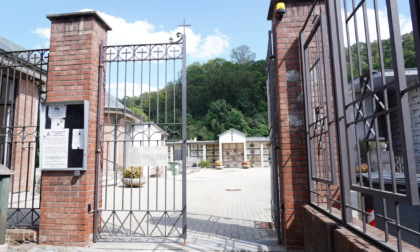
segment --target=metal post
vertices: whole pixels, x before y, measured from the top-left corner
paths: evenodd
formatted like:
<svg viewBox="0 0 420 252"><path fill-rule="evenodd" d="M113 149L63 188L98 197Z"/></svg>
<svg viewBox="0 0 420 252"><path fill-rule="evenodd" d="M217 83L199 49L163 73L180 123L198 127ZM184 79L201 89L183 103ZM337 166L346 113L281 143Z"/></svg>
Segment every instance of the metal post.
<svg viewBox="0 0 420 252"><path fill-rule="evenodd" d="M186 167L186 150L187 142L186 144L187 134L187 121L186 116L187 102L187 98L186 94L187 90L186 75L186 35L185 32L182 36L182 95L182 144L183 142L182 151L182 191L183 189L182 196L183 210L182 219L182 237L185 243L187 236L187 224L186 197L186 172L187 174Z"/></svg>
<svg viewBox="0 0 420 252"><path fill-rule="evenodd" d="M7 210L9 193L10 177L12 173L8 168L3 165L0 164L0 251L3 246L5 246L7 250L7 245L3 245L5 244L6 233L7 215Z"/></svg>
<svg viewBox="0 0 420 252"><path fill-rule="evenodd" d="M347 123L346 119L351 117L351 115L349 111L345 109L345 104L348 104L348 97L342 87L342 83L346 83L346 64L345 59L343 35L341 19L337 12L340 13L340 2L329 0L326 4L329 30L330 44L330 51L332 66L332 75L334 98L335 102L334 107L337 132L337 146L339 147L338 156L338 161L340 165L340 178L341 208L342 220L344 225L347 226L352 220L351 209L347 207L347 206L350 201L350 182L348 178L350 177L349 170L349 158L351 158L348 148L346 127Z"/></svg>
<svg viewBox="0 0 420 252"><path fill-rule="evenodd" d="M103 80L103 58L104 50L103 41L101 41L100 48L100 56L98 79L99 77L98 84L98 106L97 110L96 141L96 156L95 173L94 209L94 213L93 242L97 242L98 238L98 223L99 213L98 215L99 207L100 186L99 181L100 181L101 157L101 145L100 147L101 141L101 129L100 129L102 122L102 112Z"/></svg>

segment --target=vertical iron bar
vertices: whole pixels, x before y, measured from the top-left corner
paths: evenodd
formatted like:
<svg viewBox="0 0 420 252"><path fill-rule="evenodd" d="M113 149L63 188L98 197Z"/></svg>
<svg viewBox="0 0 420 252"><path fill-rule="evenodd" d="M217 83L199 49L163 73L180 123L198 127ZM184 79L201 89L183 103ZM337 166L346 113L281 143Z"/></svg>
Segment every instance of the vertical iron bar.
<svg viewBox="0 0 420 252"><path fill-rule="evenodd" d="M160 94L159 85L160 78L159 74L160 70L160 65L159 60L158 58L156 66L157 70L156 70L157 72L156 77L157 75L156 85L157 83L156 100L156 119L155 123L158 124L159 124L159 92ZM158 51L158 56L157 56L159 59L159 48Z"/></svg>
<svg viewBox="0 0 420 252"><path fill-rule="evenodd" d="M402 248L402 234L400 224L401 226L400 215L400 205L398 201L395 201L394 208L395 206L395 213L396 217L395 220L395 224L397 232L397 247L399 252L403 251Z"/></svg>
<svg viewBox="0 0 420 252"><path fill-rule="evenodd" d="M413 34L415 47L415 51L417 56L416 58L416 62L418 73L420 73L420 56L419 58L420 52L420 30L419 32L420 26L420 21L419 17L420 13L420 2L417 0L409 0L410 4L411 17L412 21L413 29Z"/></svg>
<svg viewBox="0 0 420 252"><path fill-rule="evenodd" d="M183 214L182 219L182 237L185 243L187 236L187 203L186 192L187 188L186 181L187 177L186 176L187 171L186 168L186 153L187 141L186 143L187 135L187 121L186 117L187 109L187 98L186 94L187 90L186 67L186 35L185 32L182 36L182 149L182 206L183 204L182 210Z"/></svg>
<svg viewBox="0 0 420 252"><path fill-rule="evenodd" d="M151 78L152 66L152 62L153 61L149 60L149 71L148 88L148 117L149 121L153 121L151 117L151 81L152 83ZM151 51L150 53L152 53Z"/></svg>
<svg viewBox="0 0 420 252"><path fill-rule="evenodd" d="M390 37L392 53L394 73L394 78L396 85L396 90L397 108L399 112L399 129L403 137L401 142L403 155L405 180L407 196L412 205L416 205L420 204L416 176L416 168L413 145L413 139L412 137L410 112L408 106L408 94L402 95L400 91L407 88L403 54L399 20L398 5L396 1L387 0L387 11L390 30ZM395 178L395 171L391 171L393 178ZM393 183L395 185L394 180Z"/></svg>
<svg viewBox="0 0 420 252"><path fill-rule="evenodd" d="M313 183L311 179L312 177L312 155L311 155L313 148L311 148L310 131L310 126L309 126L311 122L309 118L311 113L309 107L309 102L308 87L307 83L309 83L308 79L307 66L307 56L306 47L304 46L305 42L305 35L304 31L301 31L299 36L300 40L300 46L301 56L302 68L303 86L305 110L305 117L306 141L307 153L308 167L309 179L308 177L309 191L309 196L310 202L314 202L313 187Z"/></svg>
<svg viewBox="0 0 420 252"><path fill-rule="evenodd" d="M383 51L381 35L380 23L379 18L379 9L377 0L374 0L375 19L377 35L378 47L379 56L382 87L386 85L385 71ZM391 166L390 168L395 171L395 162L393 146L393 142L391 128L391 122L390 113L388 112L385 114L386 122L386 132L388 137L389 151L389 157ZM385 108L385 110L389 112L388 94L388 90L386 87L383 92L383 96ZM386 229L389 227L386 225ZM385 222L386 224L389 222Z"/></svg>
<svg viewBox="0 0 420 252"><path fill-rule="evenodd" d="M350 176L349 169L349 154L350 149L347 140L347 130L346 119L350 117L348 110L346 111L344 105L348 103L348 99L346 89L341 86L346 84L346 67L345 59L343 37L340 2L333 0L326 1L329 37L329 44L332 66L332 85L334 92L334 110L336 114L335 118L336 124L338 153L337 157L340 165L340 185L342 222L345 226L352 221L351 209L347 208L347 204L350 202L350 185L348 180Z"/></svg>
<svg viewBox="0 0 420 252"><path fill-rule="evenodd" d="M14 129L13 125L14 121L14 113L15 101L14 97L10 97L9 113L5 108L5 115L7 112L5 128L6 126L6 133L5 140L6 144L5 153L5 165L11 168L12 172L14 170L11 166L12 162L11 159L12 155L11 155L13 147L14 147L13 143L13 139L12 137ZM10 71L7 67L6 76L6 88L5 99L7 103L11 92L14 96L15 91L15 87L17 84L13 78L9 86L10 76ZM11 186L10 203L13 207L14 195L15 175L13 174L11 177ZM9 87L13 90L10 92Z"/></svg>
<svg viewBox="0 0 420 252"><path fill-rule="evenodd" d="M387 210L386 199L384 198L382 198L382 202L383 212L384 220L385 242L389 242L389 232L388 215Z"/></svg>
<svg viewBox="0 0 420 252"><path fill-rule="evenodd" d="M334 121L333 112L331 106L331 98L333 97L331 91L331 75L329 62L328 55L328 49L327 45L328 41L327 33L328 29L325 15L321 15L321 22L322 44L323 48L322 49L324 58L323 59L324 69L325 83L327 110L327 116L328 126L327 124L329 135L329 144L331 171L331 180L333 185L337 185L337 172L336 150L334 142Z"/></svg>
<svg viewBox="0 0 420 252"><path fill-rule="evenodd" d="M102 119L102 109L103 75L103 53L104 55L103 41L101 41L100 48L99 70L98 77L99 78L98 83L98 99L97 116L96 139L96 156L95 171L95 175L94 206L94 219L93 230L94 228L93 242L97 243L98 237L98 220L99 214L98 216L99 206L100 187L99 182L100 180L99 175L100 177L101 152L101 147L100 149L101 141L101 130L100 130Z"/></svg>
<svg viewBox="0 0 420 252"><path fill-rule="evenodd" d="M274 79L273 68L275 56L273 55L272 34L271 29L268 34L269 36L268 53L267 57L268 67L267 97L268 101L268 112L270 133L271 167L271 173L272 179L271 183L272 199L274 206L272 204L272 215L274 215L273 221L275 222L275 226L277 234L277 243L281 245L281 240L280 215L281 215L280 208L279 190L278 171L277 163L278 161L277 148L278 150L277 141L277 128L276 117L275 96Z"/></svg>
<svg viewBox="0 0 420 252"><path fill-rule="evenodd" d="M173 123L176 123L176 85L173 85ZM174 59L173 62L173 80L175 84L176 82L176 59ZM185 51L181 52L184 53L184 52Z"/></svg>

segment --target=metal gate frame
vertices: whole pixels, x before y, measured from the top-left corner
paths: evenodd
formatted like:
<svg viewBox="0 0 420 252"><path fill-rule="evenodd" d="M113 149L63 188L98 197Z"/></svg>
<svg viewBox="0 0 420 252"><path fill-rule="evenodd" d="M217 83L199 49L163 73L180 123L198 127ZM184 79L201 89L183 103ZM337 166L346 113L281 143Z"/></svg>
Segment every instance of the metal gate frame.
<svg viewBox="0 0 420 252"><path fill-rule="evenodd" d="M410 246L403 238L402 232L420 238L420 233L412 228L403 223L402 206L418 207L419 203L416 176L416 172L408 96L408 92L420 88L420 82L408 87L406 79L398 14L398 2L393 0L386 0L385 4L390 32L390 45L392 53L392 70L395 77L393 82L386 82L384 58L380 33L380 27L386 25L378 22L378 2L373 0L374 16L367 16L367 0L352 1L314 0L300 34L301 55L305 93L305 108L310 194L311 205L340 222L346 227L372 241L386 250L401 251ZM356 36L355 46L357 51L358 74L354 75L350 46L346 47L345 40L350 45L350 33L358 31L357 24L359 22L367 42L371 35L378 37L379 59L381 81L378 85L373 82L374 69L371 42L366 43L367 70L362 69L359 42L364 42ZM418 16L420 9L418 1L409 1L413 26L416 55L420 55L420 41L418 29ZM382 139L379 131L380 117L385 118L382 127L384 138L390 143L385 151L378 148ZM398 127L398 135L394 139L390 119L391 112L397 117ZM372 216L383 223L382 229L372 229L367 220ZM397 187L397 172L403 175L404 190L400 191ZM390 179L385 183L386 167L382 157L389 161L390 171ZM365 140L375 143L375 150L368 149L368 142L362 142L360 132L364 133ZM362 174L362 152L366 153L367 171ZM370 18L375 21L376 30L370 29L366 21ZM394 92L395 105L388 102L388 92ZM395 158L396 152L404 162L399 167ZM315 145L319 145L321 150L315 159ZM420 70L420 59L416 57L416 68ZM378 239L373 231L381 233L384 238ZM316 99L324 98L318 108ZM349 23L355 24L354 30L349 29ZM365 109L366 104L371 104L371 111ZM373 155L376 155L377 164L373 163ZM357 97L355 93L356 88L360 93ZM347 63L350 69L347 75ZM355 18L359 13L362 18ZM337 152L330 147L336 147Z"/></svg>
<svg viewBox="0 0 420 252"><path fill-rule="evenodd" d="M278 144L276 111L275 100L274 75L274 61L275 57L273 53L272 37L272 33L273 32L269 31L268 38L268 46L266 62L267 66L266 73L267 71L267 95L269 131L270 157L270 165L271 187L271 210L272 220L277 233L277 238L278 244L282 244L282 236L280 223L281 219L282 212L280 198L280 192L279 194L280 185L278 169L278 152L279 148Z"/></svg>
<svg viewBox="0 0 420 252"><path fill-rule="evenodd" d="M122 238L165 237L181 237L185 242L187 238L186 157L187 152L186 137L186 107L187 103L186 90L186 34L177 33L177 40L170 38L168 43L109 46L101 44L100 51L98 103L102 105L103 97L107 106L103 112L102 106L98 106L98 118L97 139L94 210L94 242L100 241L104 238ZM158 145L165 145L169 140L182 142L182 173L181 180L182 188L181 203L177 197L176 184L179 188L174 171L171 168L173 179L169 180L169 166L164 167L162 172L159 167L154 168L148 167L140 168L142 174L146 173L146 187L132 187L122 188L122 194L118 194L116 185L109 185L107 181L103 181L101 186L101 169L108 178L108 173L112 173L114 183L119 183L117 162L122 162L123 171L127 170L127 162L126 155L130 145L152 146L154 142ZM143 87L143 81L148 78L148 100L143 108L143 89L138 93L140 101L140 110L134 113L135 103L133 98L130 105L127 89L128 85L132 84L134 98L136 68L140 68L140 86ZM164 182L164 207L160 206L158 202L161 198L159 190L159 176L163 176ZM152 78L157 81L156 104L152 108L151 88ZM117 97L111 96L110 83L112 78L116 78ZM182 61L181 70L181 80L177 79L176 64L180 59ZM168 62L173 62L173 77L169 82L168 72ZM109 119L111 109L116 115L112 122L104 122L103 114ZM146 189L147 207L141 206L141 195ZM118 98L119 83L124 86L124 99ZM160 91L164 90L164 106L159 106ZM176 96L177 86L177 80L181 87L181 97ZM120 196L122 201L121 207L117 209L115 201ZM123 200L127 195L131 197L127 208ZM133 195L138 196L138 207L133 204ZM108 194L112 196L113 206L109 207ZM173 182L173 195L169 195L168 191ZM149 205L154 198L156 202L156 208ZM173 208L167 206L167 202L173 200ZM147 138L142 140L135 140L138 135ZM152 140L154 136L160 135L161 140ZM151 181L156 184L156 188L150 188ZM171 81L173 90L166 89ZM120 152L120 148L123 154L122 161L119 160ZM128 83L131 74L133 83ZM152 190L156 190L155 195L150 195ZM116 69L111 69L111 65L117 65ZM106 127L111 127L113 131L107 131ZM181 113L181 120L175 117ZM152 69L152 63L156 65L156 69ZM104 218L106 212L110 215ZM104 94L104 88L108 91ZM123 123L119 124L120 119Z"/></svg>
<svg viewBox="0 0 420 252"><path fill-rule="evenodd" d="M0 123L0 136L1 140L0 147L0 163L11 169L13 173L10 184L10 195L8 204L7 223L9 227L31 227L39 225L40 211L40 185L41 181L36 179L36 169L37 155L39 147L39 121L40 107L46 91L48 67L48 59L49 49L39 49L35 50L13 51L7 52L0 50L0 106L2 117Z"/></svg>

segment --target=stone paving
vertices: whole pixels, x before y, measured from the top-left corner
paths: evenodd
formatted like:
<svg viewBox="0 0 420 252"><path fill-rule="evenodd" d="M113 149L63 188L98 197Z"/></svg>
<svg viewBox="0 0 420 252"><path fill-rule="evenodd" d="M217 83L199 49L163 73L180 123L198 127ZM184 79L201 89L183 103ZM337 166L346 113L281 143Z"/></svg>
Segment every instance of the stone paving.
<svg viewBox="0 0 420 252"><path fill-rule="evenodd" d="M149 251L286 251L284 247L277 245L276 232L271 229L259 229L256 224L260 222L271 222L270 197L270 168L252 168L248 169L236 168L226 168L222 170L207 169L192 173L187 175L187 214L188 236L186 242L178 238L146 238L132 242L101 242L93 244L86 248L70 248L33 245L14 247L10 251L119 251L123 250L132 251L144 250Z"/></svg>

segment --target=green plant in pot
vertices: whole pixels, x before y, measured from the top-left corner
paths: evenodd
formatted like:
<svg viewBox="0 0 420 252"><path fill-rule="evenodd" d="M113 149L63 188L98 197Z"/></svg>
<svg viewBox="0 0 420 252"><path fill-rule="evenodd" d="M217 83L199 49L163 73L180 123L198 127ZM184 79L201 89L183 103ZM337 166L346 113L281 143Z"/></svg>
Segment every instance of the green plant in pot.
<svg viewBox="0 0 420 252"><path fill-rule="evenodd" d="M205 160L201 160L199 164L201 168L207 168L208 167L210 163L209 162Z"/></svg>
<svg viewBox="0 0 420 252"><path fill-rule="evenodd" d="M124 185L134 187L138 187L144 185L146 182L146 180L142 178L143 176L143 167L139 166L129 166L129 167L123 170L123 177L122 181Z"/></svg>
<svg viewBox="0 0 420 252"><path fill-rule="evenodd" d="M224 167L222 161L218 160L215 162L215 168L218 169L223 169Z"/></svg>

